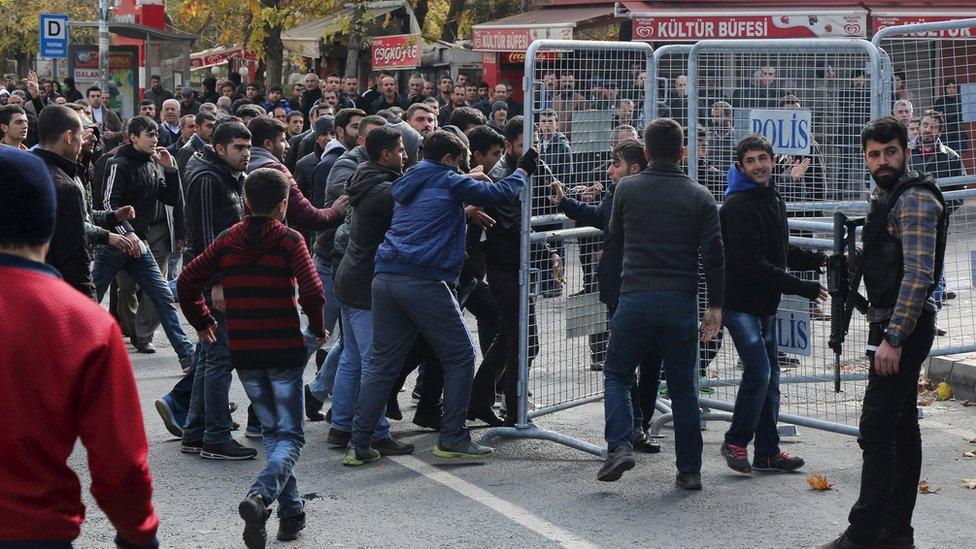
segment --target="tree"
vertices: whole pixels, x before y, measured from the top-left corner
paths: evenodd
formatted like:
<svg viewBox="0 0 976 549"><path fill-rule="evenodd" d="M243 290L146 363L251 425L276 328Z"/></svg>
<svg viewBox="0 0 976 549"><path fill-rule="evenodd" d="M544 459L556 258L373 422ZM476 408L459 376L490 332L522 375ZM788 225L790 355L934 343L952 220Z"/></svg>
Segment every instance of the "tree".
<svg viewBox="0 0 976 549"><path fill-rule="evenodd" d="M457 40L460 23L460 18L465 8L466 0L450 0L450 6L447 14L445 23L442 28L440 39L446 42L454 42Z"/></svg>
<svg viewBox="0 0 976 549"><path fill-rule="evenodd" d="M368 37L368 33L367 0L356 0L350 22L348 31L349 41L347 51L347 60L345 70L345 76L349 76L358 77L358 70L361 51L365 44Z"/></svg>
<svg viewBox="0 0 976 549"><path fill-rule="evenodd" d="M26 75L26 68L29 58L39 50L39 21L38 14L42 11L46 13L67 13L71 20L96 20L98 16L98 1L79 2L72 0L46 0L42 9L38 8L30 9L29 4L12 0L0 0L0 11L3 15L0 19L0 58L16 58L19 62L22 75ZM68 33L72 43L83 43L87 37L90 41L94 36L94 32L88 29L72 28Z"/></svg>

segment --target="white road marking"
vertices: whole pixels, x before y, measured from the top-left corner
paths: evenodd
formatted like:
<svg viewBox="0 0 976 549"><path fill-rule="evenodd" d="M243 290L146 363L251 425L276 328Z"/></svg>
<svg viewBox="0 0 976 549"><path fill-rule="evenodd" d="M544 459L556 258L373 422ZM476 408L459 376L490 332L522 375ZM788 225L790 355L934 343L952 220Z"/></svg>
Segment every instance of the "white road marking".
<svg viewBox="0 0 976 549"><path fill-rule="evenodd" d="M390 459L407 468L436 482L470 499L485 506L528 529L566 548L573 549L596 549L598 546L571 532L561 528L508 501L500 498L462 479L412 456L391 456Z"/></svg>

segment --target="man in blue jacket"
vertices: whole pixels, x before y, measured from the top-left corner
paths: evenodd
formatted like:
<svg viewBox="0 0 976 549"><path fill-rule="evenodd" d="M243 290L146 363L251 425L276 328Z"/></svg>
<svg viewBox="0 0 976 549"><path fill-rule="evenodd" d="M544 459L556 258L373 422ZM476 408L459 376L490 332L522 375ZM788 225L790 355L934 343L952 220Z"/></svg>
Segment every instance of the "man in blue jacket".
<svg viewBox="0 0 976 549"><path fill-rule="evenodd" d="M391 193L395 202L391 225L375 255L375 276L372 283L373 335L373 367L364 374L352 424L352 436L343 465L360 465L379 459L380 455L370 444L394 382L418 333L422 334L441 360L444 374L444 409L439 442L433 450L435 456L446 458L484 458L493 454L493 449L475 444L464 424L471 390L475 353L454 292L465 256L466 230L465 205L490 206L514 200L522 190L527 180L536 170L538 155L532 148L525 152L514 174L495 183L476 179L460 172L459 166L466 163L469 151L460 138L446 131L435 131L423 143L424 159L392 184Z"/></svg>

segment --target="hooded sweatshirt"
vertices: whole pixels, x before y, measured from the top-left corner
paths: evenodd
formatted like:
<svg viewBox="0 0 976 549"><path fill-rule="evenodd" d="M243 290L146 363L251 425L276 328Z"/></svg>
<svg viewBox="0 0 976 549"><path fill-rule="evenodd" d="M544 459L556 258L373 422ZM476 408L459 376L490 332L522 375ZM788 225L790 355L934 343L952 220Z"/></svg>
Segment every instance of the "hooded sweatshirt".
<svg viewBox="0 0 976 549"><path fill-rule="evenodd" d="M527 181L525 171L518 170L492 184L476 180L460 172L454 167L430 160L423 160L414 166L392 184L391 193L395 201L391 226L376 253L376 273L398 273L420 278L438 280L453 284L457 282L465 255L465 215L463 209L466 204L485 207L511 202L518 196Z"/></svg>
<svg viewBox="0 0 976 549"><path fill-rule="evenodd" d="M286 218L288 224L303 230L324 230L333 228L342 223L343 217L339 210L332 208L316 209L302 193L288 168L268 150L261 147L253 147L251 157L247 169L248 174L260 168L274 169L283 173L289 181L289 191Z"/></svg>
<svg viewBox="0 0 976 549"><path fill-rule="evenodd" d="M765 317L774 315L778 308L782 294L800 295L814 300L819 292L819 282L805 281L787 272L787 268L804 271L819 269L825 258L823 254L803 250L790 244L785 205L775 186L761 186L750 179L733 164L729 169L726 199L720 210L722 237L725 247L726 279L725 307L730 310Z"/></svg>
<svg viewBox="0 0 976 549"><path fill-rule="evenodd" d="M231 363L237 369L295 368L304 366L308 357L296 304L300 305L309 319L309 332L318 337L324 337L323 319L324 295L322 286L304 241L299 233L268 217L249 216L223 233L182 271L177 283L177 292L181 307L188 321L198 331L216 323L204 299L203 292L215 277L220 277L224 292ZM296 279L299 287L297 302L295 295Z"/></svg>
<svg viewBox="0 0 976 549"><path fill-rule="evenodd" d="M371 309L371 283L375 269L374 258L378 247L383 241L392 219L394 202L390 190L392 184L401 174L373 162L363 163L345 186L352 211L349 222L349 241L335 276L335 294L342 303L360 309Z"/></svg>

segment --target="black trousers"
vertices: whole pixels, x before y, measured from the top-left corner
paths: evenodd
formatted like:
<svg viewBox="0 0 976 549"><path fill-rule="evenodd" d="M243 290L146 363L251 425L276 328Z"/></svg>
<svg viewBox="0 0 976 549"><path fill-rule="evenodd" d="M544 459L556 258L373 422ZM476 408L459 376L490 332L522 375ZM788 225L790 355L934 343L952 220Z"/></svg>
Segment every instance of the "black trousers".
<svg viewBox="0 0 976 549"><path fill-rule="evenodd" d="M507 413L512 417L517 413L518 407L517 385L518 381L519 347L519 328L521 323L519 316L519 273L496 269L489 265L487 272L488 283L500 311L498 336L491 346L504 343L505 355L505 369L502 378ZM530 297L529 308L529 359L534 358L538 352L538 338L534 302ZM502 342L498 342L498 337L502 337Z"/></svg>
<svg viewBox="0 0 976 549"><path fill-rule="evenodd" d="M857 543L873 546L881 529L895 536L911 536L913 532L911 522L917 496L922 457L921 440L917 414L917 386L921 364L927 357L933 343L935 327L933 313L922 312L913 332L904 340L898 374L883 377L876 375L872 364L863 403L858 442L863 452L863 459L860 495L849 515L848 537Z"/></svg>

